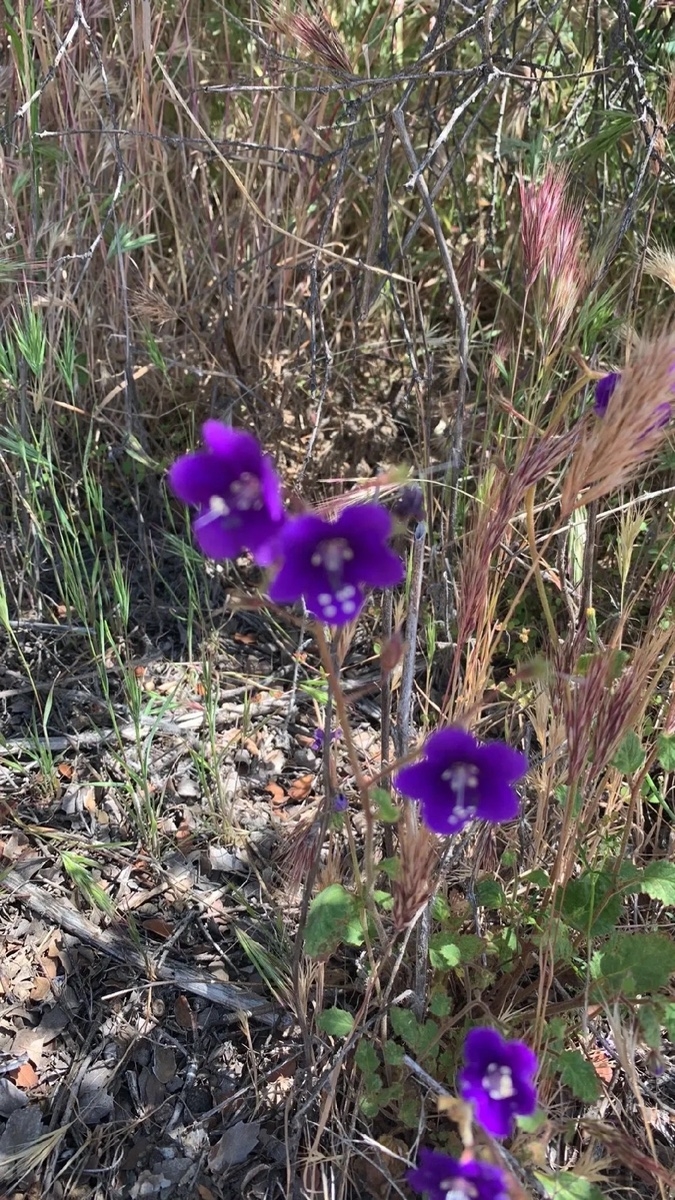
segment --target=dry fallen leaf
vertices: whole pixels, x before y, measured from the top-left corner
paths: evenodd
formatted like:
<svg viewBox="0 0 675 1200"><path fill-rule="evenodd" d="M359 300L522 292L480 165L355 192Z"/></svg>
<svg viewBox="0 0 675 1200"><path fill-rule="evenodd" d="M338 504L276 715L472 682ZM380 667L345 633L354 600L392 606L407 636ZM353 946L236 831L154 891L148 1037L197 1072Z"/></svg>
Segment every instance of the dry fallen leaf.
<svg viewBox="0 0 675 1200"><path fill-rule="evenodd" d="M314 774L304 774L297 779L288 787L288 795L291 800L296 801L304 800L310 793L314 784L315 777Z"/></svg>
<svg viewBox="0 0 675 1200"><path fill-rule="evenodd" d="M209 1154L208 1167L212 1174L219 1174L225 1167L242 1163L257 1145L261 1126L261 1122L238 1122L225 1131L221 1138L214 1146Z"/></svg>
<svg viewBox="0 0 675 1200"><path fill-rule="evenodd" d="M51 993L51 983L49 979L44 976L38 976L35 980L32 988L29 994L29 999L33 1002L40 1003L46 999Z"/></svg>
<svg viewBox="0 0 675 1200"><path fill-rule="evenodd" d="M25 1062L16 1071L11 1073L10 1078L13 1080L17 1087L24 1091L28 1090L33 1087L38 1083L38 1075L30 1062Z"/></svg>
<svg viewBox="0 0 675 1200"><path fill-rule="evenodd" d="M271 783L265 787L265 791L270 794L273 805L278 806L285 804L287 802L288 798L283 788L277 784Z"/></svg>
<svg viewBox="0 0 675 1200"><path fill-rule="evenodd" d="M171 936L173 929L163 918L159 917L147 918L142 923L142 928L158 936L165 939Z"/></svg>
<svg viewBox="0 0 675 1200"><path fill-rule="evenodd" d="M195 1020L189 1002L185 996L181 994L177 998L174 1007L174 1014L179 1027L187 1031L195 1031Z"/></svg>

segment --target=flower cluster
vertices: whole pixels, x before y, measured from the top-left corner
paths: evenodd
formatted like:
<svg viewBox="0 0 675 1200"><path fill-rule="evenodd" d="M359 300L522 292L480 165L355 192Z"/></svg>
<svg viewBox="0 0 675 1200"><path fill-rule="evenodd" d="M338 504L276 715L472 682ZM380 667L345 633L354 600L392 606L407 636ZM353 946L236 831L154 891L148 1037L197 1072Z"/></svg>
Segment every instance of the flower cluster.
<svg viewBox="0 0 675 1200"><path fill-rule="evenodd" d="M531 1115L536 1109L537 1093L533 1080L537 1067L536 1055L520 1041L506 1041L494 1030L477 1028L468 1033L464 1046L464 1065L459 1074L459 1085L462 1098L473 1107L475 1117L489 1135L499 1138L506 1137L512 1132L514 1117ZM432 1200L508 1200L509 1195L504 1172L493 1164L477 1161L467 1155L460 1160L433 1150L420 1148L417 1166L408 1172L408 1181L414 1190L425 1193Z"/></svg>
<svg viewBox="0 0 675 1200"><path fill-rule="evenodd" d="M367 587L390 588L401 582L404 574L403 562L387 545L394 528L391 513L376 503L357 504L344 510L333 523L311 513L291 518L284 510L280 482L272 463L251 434L235 431L212 419L203 425L204 450L182 456L169 471L169 485L179 499L196 509L192 532L201 551L211 559L233 559L247 549L260 566L278 568L267 592L276 603L290 604L302 599L309 613L328 624L341 625L357 618L363 606Z"/></svg>

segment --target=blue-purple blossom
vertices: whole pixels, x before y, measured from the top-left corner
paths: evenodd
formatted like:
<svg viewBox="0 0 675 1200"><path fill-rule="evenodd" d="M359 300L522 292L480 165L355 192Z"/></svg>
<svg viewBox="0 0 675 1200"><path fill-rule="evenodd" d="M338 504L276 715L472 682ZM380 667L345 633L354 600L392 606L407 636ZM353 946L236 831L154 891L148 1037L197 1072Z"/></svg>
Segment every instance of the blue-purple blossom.
<svg viewBox="0 0 675 1200"><path fill-rule="evenodd" d="M325 741L325 734L323 729L319 728L315 728L312 742L310 748L315 752L323 752ZM338 727L330 733L330 743L337 741L342 737L342 730Z"/></svg>
<svg viewBox="0 0 675 1200"><path fill-rule="evenodd" d="M595 386L595 393L594 410L596 415L601 418L606 416L610 401L622 377L620 373L613 372L599 379ZM655 407L653 414L654 420L639 438L638 442L642 441L649 434L666 426L671 419L673 410L671 403L666 400ZM675 394L675 383L671 389Z"/></svg>
<svg viewBox="0 0 675 1200"><path fill-rule="evenodd" d="M284 522L280 483L270 459L265 455L256 439L249 433L235 430L215 420L207 420L202 431L206 449L182 456L171 467L168 478L169 485L179 500L198 509L193 524L193 534L200 549L206 556L216 559L231 559L248 550L260 565L269 565L274 559L274 541Z"/></svg>
<svg viewBox="0 0 675 1200"><path fill-rule="evenodd" d="M500 1169L493 1165L472 1160L465 1162L460 1162L449 1155L423 1147L419 1150L418 1165L407 1173L407 1179L411 1187L416 1191L425 1193L432 1200L509 1200L504 1174Z"/></svg>
<svg viewBox="0 0 675 1200"><path fill-rule="evenodd" d="M341 812L346 811L349 805L348 799L342 792L338 792L334 797L333 802L333 810L336 812Z"/></svg>
<svg viewBox="0 0 675 1200"><path fill-rule="evenodd" d="M471 820L478 819L499 822L512 820L518 814L519 800L513 785L527 773L528 763L525 755L502 743L494 742L481 745L472 734L460 728L446 728L431 735L424 746L424 756L422 760L399 771L394 780L397 790L420 803L422 820L430 830L443 835L455 834Z"/></svg>
<svg viewBox="0 0 675 1200"><path fill-rule="evenodd" d="M597 416L601 417L605 415L611 398L621 378L620 373L613 372L606 375L597 381L595 387L595 393L594 410Z"/></svg>
<svg viewBox="0 0 675 1200"><path fill-rule="evenodd" d="M277 544L283 564L268 590L269 598L276 603L287 604L303 598L307 609L318 619L335 626L354 620L359 615L365 600L365 589L369 587L389 588L401 582L404 572L402 561L386 544L392 530L392 520L388 511L375 503L347 507L333 523L312 514L301 516L287 522Z"/></svg>
<svg viewBox="0 0 675 1200"><path fill-rule="evenodd" d="M510 1136L515 1117L532 1115L538 1102L534 1078L537 1068L537 1056L521 1041L505 1041L496 1030L476 1028L470 1031L464 1042L464 1066L459 1073L458 1080L462 1098L473 1105L477 1122L492 1136L500 1138Z"/></svg>
<svg viewBox="0 0 675 1200"><path fill-rule="evenodd" d="M406 485L401 491L392 505L392 513L395 518L402 522L414 521L419 522L425 519L424 497L421 487L414 485Z"/></svg>

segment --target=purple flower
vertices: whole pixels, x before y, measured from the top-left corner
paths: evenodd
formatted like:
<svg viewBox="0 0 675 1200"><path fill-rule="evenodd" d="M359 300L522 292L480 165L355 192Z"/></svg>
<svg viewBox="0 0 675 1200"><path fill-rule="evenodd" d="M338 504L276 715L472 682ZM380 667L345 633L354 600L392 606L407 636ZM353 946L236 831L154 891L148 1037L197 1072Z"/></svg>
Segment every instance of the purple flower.
<svg viewBox="0 0 675 1200"><path fill-rule="evenodd" d="M406 485L392 504L392 513L395 518L402 522L414 521L419 522L425 519L424 497L421 487L411 485Z"/></svg>
<svg viewBox="0 0 675 1200"><path fill-rule="evenodd" d="M477 1161L459 1162L447 1154L420 1147L417 1167L407 1172L407 1179L413 1190L426 1193L430 1200L509 1200L504 1174L495 1166Z"/></svg>
<svg viewBox="0 0 675 1200"><path fill-rule="evenodd" d="M315 728L312 742L310 748L315 752L322 752L325 744L325 734L323 729ZM338 727L330 733L330 743L338 741L342 735L342 730Z"/></svg>
<svg viewBox="0 0 675 1200"><path fill-rule="evenodd" d="M343 793L339 792L335 796L333 800L333 810L336 812L342 812L348 809L349 803L346 797Z"/></svg>
<svg viewBox="0 0 675 1200"><path fill-rule="evenodd" d="M447 728L432 734L424 745L424 759L399 771L394 781L397 789L405 795L420 802L422 819L429 829L443 835L455 834L474 818L496 822L509 821L517 815L519 803L513 784L525 775L528 765L526 756L502 743L479 744L472 734L457 728Z"/></svg>
<svg viewBox="0 0 675 1200"><path fill-rule="evenodd" d="M595 389L595 394L594 409L597 416L602 417L606 414L609 402L621 378L620 373L612 372L603 377L596 382Z"/></svg>
<svg viewBox="0 0 675 1200"><path fill-rule="evenodd" d="M334 625L341 625L356 618L363 607L365 587L389 588L400 582L404 573L403 563L386 544L392 528L392 519L387 510L377 504L364 504L346 508L335 522L326 521L315 515L304 515L287 522L280 536L278 546L283 564L267 592L274 603L291 603L302 597L308 610L318 619Z"/></svg>
<svg viewBox="0 0 675 1200"><path fill-rule="evenodd" d="M251 434L234 430L215 420L207 420L202 429L206 449L183 456L174 463L168 477L169 486L180 500L198 509L193 522L193 533L200 550L208 557L216 559L234 558L247 548L259 564L268 566L274 557L273 541L284 523L280 484L270 459L264 455L258 442Z"/></svg>
<svg viewBox="0 0 675 1200"><path fill-rule="evenodd" d="M536 1109L537 1093L533 1080L537 1067L536 1055L521 1041L506 1042L495 1030L478 1028L470 1031L464 1043L464 1066L458 1077L462 1098L473 1104L477 1121L492 1136L500 1138L510 1135L514 1117L531 1115Z"/></svg>

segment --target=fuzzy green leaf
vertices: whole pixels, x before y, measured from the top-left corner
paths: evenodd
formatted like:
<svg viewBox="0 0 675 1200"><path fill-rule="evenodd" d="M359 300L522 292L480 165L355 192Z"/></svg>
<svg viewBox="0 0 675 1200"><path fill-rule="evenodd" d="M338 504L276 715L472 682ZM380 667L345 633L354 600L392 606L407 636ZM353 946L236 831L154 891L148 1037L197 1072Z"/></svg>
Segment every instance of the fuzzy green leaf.
<svg viewBox="0 0 675 1200"><path fill-rule="evenodd" d="M317 1026L323 1031L333 1037L347 1037L352 1031L354 1027L354 1018L352 1014L345 1010L338 1007L333 1007L322 1012L317 1019Z"/></svg>
<svg viewBox="0 0 675 1200"><path fill-rule="evenodd" d="M432 966L438 970L446 970L458 966L461 960L461 955L456 937L448 933L441 932L431 936L429 944L429 958Z"/></svg>
<svg viewBox="0 0 675 1200"><path fill-rule="evenodd" d="M536 1177L547 1194L554 1200L604 1200L603 1193L592 1183L588 1179L575 1175L570 1172L561 1172L552 1177L535 1171Z"/></svg>
<svg viewBox="0 0 675 1200"><path fill-rule="evenodd" d="M476 901L478 905L490 909L500 909L503 905L505 901L505 897L503 889L500 883L492 879L484 879L477 884L475 890Z"/></svg>
<svg viewBox="0 0 675 1200"><path fill-rule="evenodd" d="M603 995L633 997L657 990L667 984L670 976L675 970L675 944L669 936L659 933L628 933L621 931L614 934L605 946L591 957L591 977L600 985L594 991Z"/></svg>
<svg viewBox="0 0 675 1200"><path fill-rule="evenodd" d="M565 923L590 938L605 935L615 928L623 906L621 896L613 894L614 884L612 877L603 872L589 871L577 879L570 880L565 889L562 901L562 915Z"/></svg>
<svg viewBox="0 0 675 1200"><path fill-rule="evenodd" d="M380 1064L380 1059L372 1043L365 1040L361 1040L358 1045L355 1055L355 1061L360 1070L369 1078L377 1072Z"/></svg>
<svg viewBox="0 0 675 1200"><path fill-rule="evenodd" d="M660 860L651 863L645 868L639 881L639 890L654 899L659 900L667 905L675 905L675 863L671 863L664 860Z"/></svg>
<svg viewBox="0 0 675 1200"><path fill-rule="evenodd" d="M630 776L640 769L645 759L645 754L638 736L635 731L631 730L626 733L620 744L612 761L613 766L626 776Z"/></svg>
<svg viewBox="0 0 675 1200"><path fill-rule="evenodd" d="M311 958L328 958L341 943L354 933L354 922L358 920L358 903L355 897L351 895L339 884L331 884L320 892L311 902L305 932L305 951Z"/></svg>
<svg viewBox="0 0 675 1200"><path fill-rule="evenodd" d="M391 794L385 789L381 788L374 788L371 793L371 799L376 809L376 818L383 822L394 824L399 821L401 814L401 810L392 800Z"/></svg>
<svg viewBox="0 0 675 1200"><path fill-rule="evenodd" d="M560 1074L562 1082L569 1087L575 1096L584 1103L593 1103L598 1097L600 1089L597 1075L591 1063L577 1050L563 1052L559 1057Z"/></svg>
<svg viewBox="0 0 675 1200"><path fill-rule="evenodd" d="M660 765L664 771L671 772L675 771L675 734L662 734L658 737L657 744L657 758Z"/></svg>

